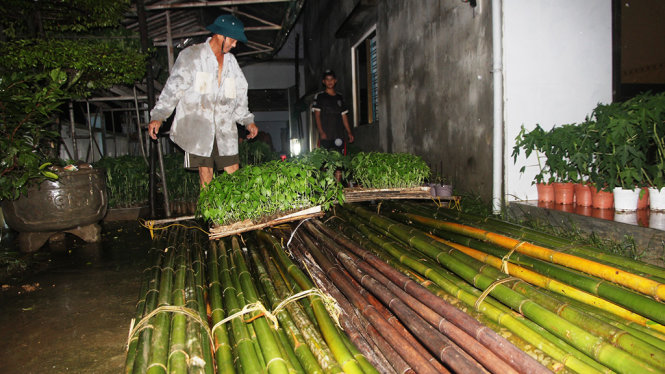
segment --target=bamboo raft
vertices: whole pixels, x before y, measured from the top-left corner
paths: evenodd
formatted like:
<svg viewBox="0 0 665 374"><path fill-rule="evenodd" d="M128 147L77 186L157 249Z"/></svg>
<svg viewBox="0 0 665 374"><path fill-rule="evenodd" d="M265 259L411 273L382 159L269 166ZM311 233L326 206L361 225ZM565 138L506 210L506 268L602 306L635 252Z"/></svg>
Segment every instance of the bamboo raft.
<svg viewBox="0 0 665 374"><path fill-rule="evenodd" d="M261 222L255 222L251 220L246 220L227 225L214 225L210 228L209 239L212 240L250 231L257 230L285 223L302 220L315 217L320 217L324 214L321 209L321 206L316 206L309 208L292 213L280 216Z"/></svg>

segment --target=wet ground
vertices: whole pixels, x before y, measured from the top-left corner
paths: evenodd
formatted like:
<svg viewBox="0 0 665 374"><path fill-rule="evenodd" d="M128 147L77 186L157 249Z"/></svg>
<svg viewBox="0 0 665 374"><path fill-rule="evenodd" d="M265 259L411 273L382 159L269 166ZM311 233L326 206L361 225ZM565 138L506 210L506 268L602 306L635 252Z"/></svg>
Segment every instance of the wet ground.
<svg viewBox="0 0 665 374"><path fill-rule="evenodd" d="M147 267L146 253L152 244L147 230L141 227L135 221L126 223L103 223L103 238L101 243L90 244L68 235L64 243L58 246L49 244L42 248L39 255L28 257L27 270L9 277L5 276L1 283L0 303L0 373L6 374L53 373L122 373L125 356L125 344L138 296L142 271ZM4 235L0 247L3 251L14 250L10 235Z"/></svg>

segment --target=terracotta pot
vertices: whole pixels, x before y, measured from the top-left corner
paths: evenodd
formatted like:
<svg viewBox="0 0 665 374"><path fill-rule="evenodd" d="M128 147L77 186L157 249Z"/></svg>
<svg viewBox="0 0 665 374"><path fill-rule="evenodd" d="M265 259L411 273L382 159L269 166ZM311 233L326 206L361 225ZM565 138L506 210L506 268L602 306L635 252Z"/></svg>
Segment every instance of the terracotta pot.
<svg viewBox="0 0 665 374"><path fill-rule="evenodd" d="M638 198L637 209L639 210L648 208L650 204L650 199L649 188L647 187L643 187L640 189L639 200Z"/></svg>
<svg viewBox="0 0 665 374"><path fill-rule="evenodd" d="M612 209L614 205L614 197L612 192L606 191L600 190L602 191L597 191L595 186L591 186L592 198L592 203L593 207L603 210Z"/></svg>
<svg viewBox="0 0 665 374"><path fill-rule="evenodd" d="M592 206L592 201L591 188L588 184L578 183L574 185L575 198L575 202L577 206L586 207Z"/></svg>
<svg viewBox="0 0 665 374"><path fill-rule="evenodd" d="M554 191L554 199L556 204L574 204L574 183L553 183Z"/></svg>
<svg viewBox="0 0 665 374"><path fill-rule="evenodd" d="M554 200L554 194L553 185L551 184L538 183L537 185L538 197L538 201L547 203L548 202L553 202Z"/></svg>

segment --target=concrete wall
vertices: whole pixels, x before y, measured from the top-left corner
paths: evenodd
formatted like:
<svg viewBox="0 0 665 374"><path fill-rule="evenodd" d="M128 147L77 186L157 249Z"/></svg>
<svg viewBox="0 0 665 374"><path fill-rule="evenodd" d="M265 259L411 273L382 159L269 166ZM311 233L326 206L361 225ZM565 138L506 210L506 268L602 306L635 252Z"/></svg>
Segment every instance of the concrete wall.
<svg viewBox="0 0 665 374"><path fill-rule="evenodd" d="M489 2L481 0L475 10L461 1L422 0L418 1L379 0L376 7L376 30L378 42L379 123L355 128L357 144L361 149L414 153L423 157L433 169L449 179L459 190L478 194L489 200L491 196L492 93L491 64L491 26ZM371 25L365 25L346 38L335 38L335 33L358 1L318 1L307 3L303 17L305 38L306 80L308 91L321 87L320 74L324 67L335 69L339 79L338 90L343 93L347 101L351 101L351 47Z"/></svg>
<svg viewBox="0 0 665 374"><path fill-rule="evenodd" d="M509 200L533 200L537 198L536 188L530 184L539 169L535 155L526 160L522 154L514 164L511 154L515 139L522 125L529 130L539 124L546 130L558 125L583 121L592 111L599 102L607 103L612 101L612 27L611 0L588 0L584 1L568 0L503 0L503 15L504 82L505 156L505 191ZM527 170L522 174L518 171L525 165Z"/></svg>
<svg viewBox="0 0 665 374"><path fill-rule="evenodd" d="M352 95L351 48L367 30L376 25L379 73L379 123L355 128L356 145L364 150L413 153L422 156L435 171L448 178L459 192L477 194L488 202L492 196L493 99L492 0L477 0L478 6L473 10L467 2L448 0L403 1L399 0L320 0L306 3L301 20L303 27L305 78L307 93L322 89L320 75L325 68L333 68L338 74L338 89L350 105ZM611 102L612 86L612 29L611 0L503 0L501 8L503 29L503 139L498 140L503 147L503 192L508 200L535 198L535 186L530 185L537 168L535 159L513 161L511 155L514 139L522 124L532 129L538 122L545 128L583 120L599 102ZM376 3L375 22L357 26L345 37L334 37L356 6ZM518 170L525 164L529 165L523 175Z"/></svg>

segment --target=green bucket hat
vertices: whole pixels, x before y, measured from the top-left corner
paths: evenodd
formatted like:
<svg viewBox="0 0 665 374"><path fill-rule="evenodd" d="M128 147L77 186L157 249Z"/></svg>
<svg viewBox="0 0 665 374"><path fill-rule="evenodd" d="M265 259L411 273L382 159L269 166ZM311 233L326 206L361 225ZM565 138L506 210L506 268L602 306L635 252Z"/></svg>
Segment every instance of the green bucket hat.
<svg viewBox="0 0 665 374"><path fill-rule="evenodd" d="M224 14L217 17L215 21L211 24L206 27L206 29L216 34L218 34L235 39L246 44L248 40L244 32L244 25L239 19L234 16L230 14Z"/></svg>

